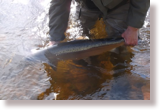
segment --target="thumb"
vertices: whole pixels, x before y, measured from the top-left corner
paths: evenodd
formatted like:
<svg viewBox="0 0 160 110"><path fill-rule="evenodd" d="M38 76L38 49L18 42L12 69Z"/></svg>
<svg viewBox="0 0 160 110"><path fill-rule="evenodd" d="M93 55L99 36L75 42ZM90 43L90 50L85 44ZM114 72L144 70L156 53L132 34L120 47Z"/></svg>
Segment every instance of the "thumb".
<svg viewBox="0 0 160 110"><path fill-rule="evenodd" d="M124 38L124 36L125 38L124 33L122 33L121 36L122 37Z"/></svg>
<svg viewBox="0 0 160 110"><path fill-rule="evenodd" d="M124 38L125 43L126 45L125 33L123 33L122 32L121 37Z"/></svg>

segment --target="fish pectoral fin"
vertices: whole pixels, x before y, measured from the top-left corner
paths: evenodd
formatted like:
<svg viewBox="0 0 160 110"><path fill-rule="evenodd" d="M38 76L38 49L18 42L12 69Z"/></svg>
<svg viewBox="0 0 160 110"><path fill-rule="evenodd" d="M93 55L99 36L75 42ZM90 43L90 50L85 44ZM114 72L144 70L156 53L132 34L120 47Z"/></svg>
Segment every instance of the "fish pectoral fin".
<svg viewBox="0 0 160 110"><path fill-rule="evenodd" d="M55 61L49 61L49 64L54 71L57 71L57 68L58 60L53 60Z"/></svg>

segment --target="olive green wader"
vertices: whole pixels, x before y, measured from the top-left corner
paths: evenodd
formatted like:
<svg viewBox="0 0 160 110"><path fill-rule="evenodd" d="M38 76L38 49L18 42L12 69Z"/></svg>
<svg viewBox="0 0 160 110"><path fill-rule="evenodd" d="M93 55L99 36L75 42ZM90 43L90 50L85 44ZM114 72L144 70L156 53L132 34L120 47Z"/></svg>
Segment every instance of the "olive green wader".
<svg viewBox="0 0 160 110"><path fill-rule="evenodd" d="M141 28L143 25L146 14L150 4L150 0L76 0L79 4L77 7L77 16L81 15L80 16L80 19L82 26L84 29L84 33L87 33L94 25L97 20L101 15L106 25L106 30L109 36L120 35L126 30L127 26L131 26L137 28ZM68 24L68 20L70 11L71 0L52 0L49 12L49 25L50 29L49 33L51 37L50 38L51 41L62 41L65 37L64 33L65 33Z"/></svg>
<svg viewBox="0 0 160 110"><path fill-rule="evenodd" d="M108 35L108 37L120 36L126 29L127 27L127 19L129 7L129 3L125 0L122 4L118 6L114 9L108 9L103 6L100 5L100 7L104 7L100 10L101 9L98 9L96 5L92 5L92 7L88 6L91 4L86 3L88 2L82 4L82 8L80 10L80 4L77 8L77 17L80 12L80 18L81 24L83 28L83 33L89 35L89 30L92 29L96 21L102 17L103 17L104 22L106 26L106 31ZM104 12L103 14L101 10L103 10ZM81 12L78 11L81 10Z"/></svg>

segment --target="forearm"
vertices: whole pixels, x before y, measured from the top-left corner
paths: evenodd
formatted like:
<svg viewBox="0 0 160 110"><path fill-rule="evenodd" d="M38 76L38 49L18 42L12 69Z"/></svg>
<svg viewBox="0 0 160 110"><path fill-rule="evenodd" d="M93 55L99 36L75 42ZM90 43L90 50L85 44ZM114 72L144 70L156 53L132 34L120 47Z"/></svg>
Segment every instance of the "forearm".
<svg viewBox="0 0 160 110"><path fill-rule="evenodd" d="M71 0L52 0L51 5L49 11L49 26L50 30L49 33L51 37L50 40L53 41L60 41L64 39L65 37L64 32L65 32L68 25L68 21L69 17L70 9Z"/></svg>
<svg viewBox="0 0 160 110"><path fill-rule="evenodd" d="M129 31L138 32L139 28L135 28L135 27L128 26L127 28Z"/></svg>
<svg viewBox="0 0 160 110"><path fill-rule="evenodd" d="M146 15L147 12L150 5L150 0L130 0L130 9L129 9L127 21L128 25L129 26L137 28L141 28L143 26Z"/></svg>

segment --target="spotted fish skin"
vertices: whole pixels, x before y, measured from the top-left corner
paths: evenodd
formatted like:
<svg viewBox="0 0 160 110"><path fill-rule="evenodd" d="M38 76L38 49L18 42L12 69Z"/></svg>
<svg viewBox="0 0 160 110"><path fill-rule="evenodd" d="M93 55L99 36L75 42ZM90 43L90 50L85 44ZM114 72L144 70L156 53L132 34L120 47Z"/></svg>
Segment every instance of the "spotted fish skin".
<svg viewBox="0 0 160 110"><path fill-rule="evenodd" d="M69 53L73 52L77 52L86 50L97 47L108 45L112 45L124 42L124 39L120 38L114 39L108 38L110 39L104 39L88 40L81 40L68 42L62 43L56 46L57 47L52 47L48 48L48 50L51 54L55 54L57 55Z"/></svg>
<svg viewBox="0 0 160 110"><path fill-rule="evenodd" d="M107 51L115 48L119 46L124 44L124 39L120 37L116 38L109 38L103 39L87 40L80 40L67 42L61 43L55 46L52 46L46 49L40 51L35 54L31 55L26 59L32 61L37 61L37 60L41 61L45 61L49 62L54 60L58 58L58 57L60 58L65 57L69 58L74 57L78 57L79 54L84 57L85 56L94 55L94 49L96 50L97 48L97 51L99 47L103 47L99 49L106 51L105 50ZM69 57L70 56L72 57Z"/></svg>

